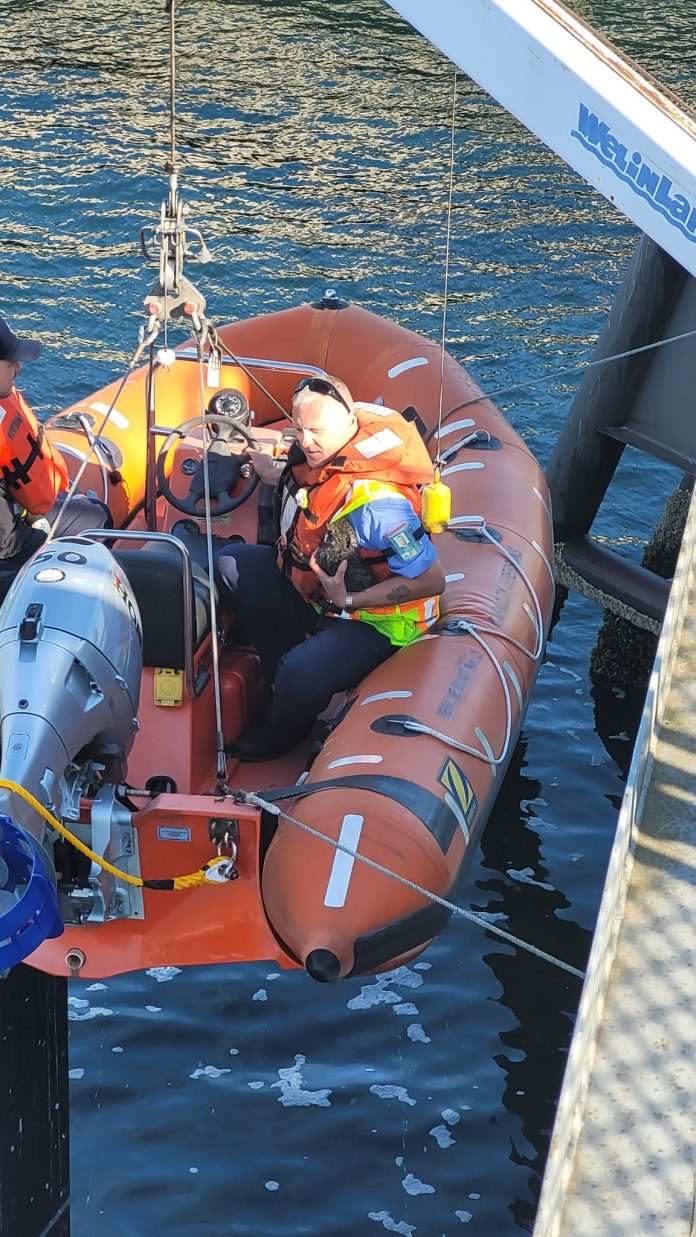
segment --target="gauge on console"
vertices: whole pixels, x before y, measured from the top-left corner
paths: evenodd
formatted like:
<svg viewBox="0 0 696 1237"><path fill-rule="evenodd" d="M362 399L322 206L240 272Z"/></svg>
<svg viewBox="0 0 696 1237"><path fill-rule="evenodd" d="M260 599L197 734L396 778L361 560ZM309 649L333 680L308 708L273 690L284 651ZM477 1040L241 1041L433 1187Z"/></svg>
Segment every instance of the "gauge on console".
<svg viewBox="0 0 696 1237"><path fill-rule="evenodd" d="M250 413L248 401L243 393L235 389L224 389L217 392L210 400L208 410L210 414L224 417L230 420L248 424L250 419Z"/></svg>
<svg viewBox="0 0 696 1237"><path fill-rule="evenodd" d="M197 524L191 520L185 519L180 520L173 524L170 530L171 534L176 536L181 534L196 535L200 535L200 530Z"/></svg>

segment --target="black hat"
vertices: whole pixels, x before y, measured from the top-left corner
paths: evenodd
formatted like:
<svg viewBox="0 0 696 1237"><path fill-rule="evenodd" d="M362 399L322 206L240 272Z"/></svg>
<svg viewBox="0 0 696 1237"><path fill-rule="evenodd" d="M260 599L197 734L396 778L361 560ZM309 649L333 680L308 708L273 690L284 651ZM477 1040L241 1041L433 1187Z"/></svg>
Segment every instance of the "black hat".
<svg viewBox="0 0 696 1237"><path fill-rule="evenodd" d="M35 360L41 355L43 348L42 344L37 340L21 338L14 334L6 322L0 318L0 361L19 362L25 362Z"/></svg>

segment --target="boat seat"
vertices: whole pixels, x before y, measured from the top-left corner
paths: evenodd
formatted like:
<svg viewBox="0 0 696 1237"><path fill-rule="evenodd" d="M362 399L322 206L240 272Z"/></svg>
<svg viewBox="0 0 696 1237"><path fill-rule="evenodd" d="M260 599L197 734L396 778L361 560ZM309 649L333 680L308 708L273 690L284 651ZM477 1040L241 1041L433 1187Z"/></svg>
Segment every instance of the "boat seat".
<svg viewBox="0 0 696 1237"><path fill-rule="evenodd" d="M160 542L147 542L137 549L113 549L113 554L127 576L139 608L143 627L143 665L150 667L166 667L177 670L185 669L185 645L183 585L183 561L174 547ZM192 581L193 647L195 653L211 629L210 585L207 573L192 561Z"/></svg>

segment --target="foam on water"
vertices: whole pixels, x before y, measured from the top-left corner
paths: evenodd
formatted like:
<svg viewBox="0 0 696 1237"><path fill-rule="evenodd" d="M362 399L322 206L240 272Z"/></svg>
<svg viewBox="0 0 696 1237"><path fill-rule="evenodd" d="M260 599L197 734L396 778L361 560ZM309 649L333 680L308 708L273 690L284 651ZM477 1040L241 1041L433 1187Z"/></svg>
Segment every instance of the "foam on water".
<svg viewBox="0 0 696 1237"><path fill-rule="evenodd" d="M399 1234L403 1237L412 1237L412 1234L416 1232L416 1226L407 1224L405 1221L395 1221L387 1211L382 1211L378 1212L368 1212L369 1219L382 1224L383 1228L389 1232Z"/></svg>
<svg viewBox="0 0 696 1237"><path fill-rule="evenodd" d="M300 1068L307 1062L304 1056L297 1054L295 1058L295 1065L278 1071L280 1080L271 1084L272 1088L278 1088L282 1091L278 1101L286 1107L305 1107L312 1106L329 1107L330 1102L331 1089L325 1089L314 1091L308 1091L303 1086L303 1076Z"/></svg>
<svg viewBox="0 0 696 1237"><path fill-rule="evenodd" d="M404 1087L392 1084L383 1085L375 1084L370 1087L370 1091L381 1099L396 1099L405 1104L412 1106L416 1105L417 1101L411 1098Z"/></svg>

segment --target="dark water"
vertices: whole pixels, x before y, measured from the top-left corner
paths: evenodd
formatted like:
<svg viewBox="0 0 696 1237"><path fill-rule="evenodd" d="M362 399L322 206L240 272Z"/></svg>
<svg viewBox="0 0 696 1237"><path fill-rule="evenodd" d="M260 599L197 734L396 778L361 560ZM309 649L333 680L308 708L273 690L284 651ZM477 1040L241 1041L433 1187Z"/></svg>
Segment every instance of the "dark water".
<svg viewBox="0 0 696 1237"><path fill-rule="evenodd" d="M462 1230L494 1237L530 1230L579 991L577 982L459 921L417 964L386 976L327 989L263 965L129 976L71 987L73 1229L77 1237L256 1234L454 1234ZM443 60L377 0L188 0L180 5L179 128L183 189L215 255L199 273L217 322L314 298L328 286L437 340L441 325L451 72ZM4 54L0 83L0 311L45 340L46 356L23 374L26 393L41 410L55 410L107 381L133 349L147 278L135 245L139 226L158 214L168 136L167 26L159 4L0 0ZM544 463L548 457L578 380L565 372L588 357L636 239L635 230L469 82L459 91L448 346L498 402ZM523 937L582 966L589 947L635 726L635 706L617 690L594 688L587 666L601 616L590 603L571 595L560 611L521 740L461 901ZM688 57L696 44L694 12L682 3L643 6L636 0L577 0L578 11L684 96L695 93ZM677 477L654 461L628 451L595 528L604 540L637 555Z"/></svg>

